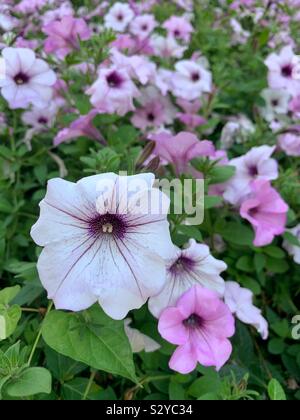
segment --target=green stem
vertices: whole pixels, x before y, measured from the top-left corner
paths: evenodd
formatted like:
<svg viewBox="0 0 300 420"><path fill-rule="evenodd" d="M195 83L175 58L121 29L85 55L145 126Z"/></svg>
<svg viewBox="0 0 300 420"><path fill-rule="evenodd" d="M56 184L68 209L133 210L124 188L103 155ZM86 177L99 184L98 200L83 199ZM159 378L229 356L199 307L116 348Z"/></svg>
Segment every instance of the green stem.
<svg viewBox="0 0 300 420"><path fill-rule="evenodd" d="M27 312L36 313L40 313L40 310L39 309L29 308L25 308L23 307L21 308L22 312Z"/></svg>
<svg viewBox="0 0 300 420"><path fill-rule="evenodd" d="M92 370L94 371L91 371L91 375L90 376L89 381L85 390L84 394L82 398L82 400L86 400L88 396L92 385L95 378L95 376L97 372L97 371Z"/></svg>
<svg viewBox="0 0 300 420"><path fill-rule="evenodd" d="M28 365L29 367L31 363L37 347L41 337L42 333L42 323L39 331L32 348L28 361ZM45 317L50 312L53 306L53 301L50 301L48 307Z"/></svg>

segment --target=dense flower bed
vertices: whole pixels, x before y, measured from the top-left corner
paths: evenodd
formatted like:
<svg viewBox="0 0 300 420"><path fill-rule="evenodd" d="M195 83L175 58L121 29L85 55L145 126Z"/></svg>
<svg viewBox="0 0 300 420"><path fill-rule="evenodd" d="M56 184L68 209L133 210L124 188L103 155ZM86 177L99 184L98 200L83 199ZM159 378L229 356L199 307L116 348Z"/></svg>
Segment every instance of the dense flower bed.
<svg viewBox="0 0 300 420"><path fill-rule="evenodd" d="M300 312L299 306L300 223L300 52L299 48L300 0L200 0L144 1L54 0L2 0L0 7L0 187L0 399L176 399L300 399Z"/></svg>

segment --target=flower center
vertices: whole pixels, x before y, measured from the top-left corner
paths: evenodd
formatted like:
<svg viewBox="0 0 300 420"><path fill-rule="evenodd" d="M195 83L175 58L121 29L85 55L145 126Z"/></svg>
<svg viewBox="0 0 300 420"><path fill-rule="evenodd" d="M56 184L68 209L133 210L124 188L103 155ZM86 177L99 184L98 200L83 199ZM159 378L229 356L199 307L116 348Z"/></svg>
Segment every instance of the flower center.
<svg viewBox="0 0 300 420"><path fill-rule="evenodd" d="M252 165L254 166L249 167L249 174L254 177L255 176L259 175L258 174L258 170L257 166L256 166Z"/></svg>
<svg viewBox="0 0 300 420"><path fill-rule="evenodd" d="M25 73L21 72L19 72L14 78L15 83L18 85L22 85L28 83L30 79Z"/></svg>
<svg viewBox="0 0 300 420"><path fill-rule="evenodd" d="M45 117L41 117L38 119L38 123L41 124L47 124L48 123L48 119Z"/></svg>
<svg viewBox="0 0 300 420"><path fill-rule="evenodd" d="M147 31L148 29L148 25L147 24L143 24L141 28L143 31Z"/></svg>
<svg viewBox="0 0 300 420"><path fill-rule="evenodd" d="M116 17L118 21L122 22L124 18L123 14L119 13Z"/></svg>
<svg viewBox="0 0 300 420"><path fill-rule="evenodd" d="M122 85L123 81L122 77L115 71L114 71L110 73L106 78L108 85L112 88L118 88Z"/></svg>
<svg viewBox="0 0 300 420"><path fill-rule="evenodd" d="M180 32L177 28L174 32L174 36L177 37L179 37L181 33Z"/></svg>
<svg viewBox="0 0 300 420"><path fill-rule="evenodd" d="M203 325L203 321L197 314L193 314L188 317L190 318L185 319L183 322L184 326L188 328L195 329L200 327Z"/></svg>
<svg viewBox="0 0 300 420"><path fill-rule="evenodd" d="M155 118L155 115L153 113L149 113L147 116L147 117L150 122L154 122Z"/></svg>
<svg viewBox="0 0 300 420"><path fill-rule="evenodd" d="M292 76L293 70L293 68L291 64L289 64L282 67L281 71L283 76L288 78Z"/></svg>
<svg viewBox="0 0 300 420"><path fill-rule="evenodd" d="M272 105L273 107L277 107L279 105L279 101L277 99L273 99L275 100L272 100Z"/></svg>
<svg viewBox="0 0 300 420"><path fill-rule="evenodd" d="M180 256L170 268L170 272L174 275L176 275L183 272L184 271L191 271L193 268L195 264L195 262L189 258L182 256Z"/></svg>
<svg viewBox="0 0 300 420"><path fill-rule="evenodd" d="M97 215L92 219L88 222L89 226L89 231L93 236L98 237L103 235L111 235L116 238L122 239L126 233L127 225L122 215L107 213L103 215Z"/></svg>
<svg viewBox="0 0 300 420"><path fill-rule="evenodd" d="M198 82L201 78L200 74L198 72L194 72L193 74L192 72L191 78L193 82Z"/></svg>

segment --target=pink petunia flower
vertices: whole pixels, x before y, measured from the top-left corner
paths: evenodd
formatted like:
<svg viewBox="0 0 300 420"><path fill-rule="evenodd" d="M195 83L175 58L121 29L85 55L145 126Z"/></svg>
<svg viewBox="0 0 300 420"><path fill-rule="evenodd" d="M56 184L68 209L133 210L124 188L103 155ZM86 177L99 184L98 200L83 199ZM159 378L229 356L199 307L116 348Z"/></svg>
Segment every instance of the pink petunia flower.
<svg viewBox="0 0 300 420"><path fill-rule="evenodd" d="M116 113L122 116L126 114L126 113L135 109L133 102L134 98L141 96L139 91L129 76L126 70L114 66L107 69L106 68L100 69L98 78L91 87L87 90L87 94L91 95L91 102L98 111L100 113L107 113L111 114Z"/></svg>
<svg viewBox="0 0 300 420"><path fill-rule="evenodd" d="M2 52L5 64L5 72L0 78L1 95L9 102L9 106L13 109L18 108L26 108L31 104L37 107L46 107L52 98L53 92L53 86L56 81L56 75L49 67L47 63L41 59L37 59L35 54L32 50L24 48L5 48Z"/></svg>
<svg viewBox="0 0 300 420"><path fill-rule="evenodd" d="M177 99L176 103L182 108L184 112L181 112L177 114L177 118L185 125L193 130L195 128L200 126L201 125L206 124L207 120L203 117L198 114L199 111L201 107L201 102L198 100L191 102L187 100L183 99Z"/></svg>
<svg viewBox="0 0 300 420"><path fill-rule="evenodd" d="M293 117L297 119L300 119L300 95L298 95L291 100L289 104L289 110L293 113Z"/></svg>
<svg viewBox="0 0 300 420"><path fill-rule="evenodd" d="M106 144L106 142L97 128L93 126L92 122L95 117L99 112L96 110L91 110L87 115L81 116L77 119L71 123L70 127L62 129L56 136L54 139L54 145L57 146L64 142L67 142L82 136L90 138L103 144Z"/></svg>
<svg viewBox="0 0 300 420"><path fill-rule="evenodd" d="M287 220L287 213L289 208L276 190L272 188L269 181L258 179L251 184L252 193L242 204L240 210L241 217L247 219L252 225L255 231L255 235L254 246L261 247L271 244L276 235L280 235L284 233Z"/></svg>
<svg viewBox="0 0 300 420"><path fill-rule="evenodd" d="M184 60L179 62L175 66L176 71L172 81L172 93L177 97L189 100L194 100L199 98L203 93L207 93L211 92L212 88L212 76L210 72L200 64L192 60Z"/></svg>
<svg viewBox="0 0 300 420"><path fill-rule="evenodd" d="M150 296L157 294L163 287L166 280L164 259L172 256L173 248L170 236L167 215L170 202L167 196L153 186L155 178L153 174L141 174L130 177L108 173L85 178L76 183L69 182L59 178L49 180L46 196L40 204L41 211L39 219L32 229L31 236L38 245L44 247L37 265L41 281L48 293L49 298L54 300L56 308L77 311L83 310L98 302L109 316L115 319L124 319L130 310L140 308ZM154 209L148 207L154 202ZM151 266L151 270L144 269ZM156 207L161 206L161 210Z"/></svg>
<svg viewBox="0 0 300 420"><path fill-rule="evenodd" d="M190 240L188 247L182 250L174 246L174 257L167 262L167 281L165 286L159 294L149 299L149 309L152 314L158 318L163 310L169 306L174 306L181 295L185 292L190 289L191 286L199 284L201 286L214 291L221 297L223 296L225 289L224 281L220 275L221 272L226 270L227 266L223 261L215 259L210 253L209 247L203 244L199 244L194 240Z"/></svg>
<svg viewBox="0 0 300 420"><path fill-rule="evenodd" d="M190 41L191 35L193 31L193 28L191 24L186 17L182 16L173 16L166 20L163 25L163 28L167 30L168 36L170 36L178 40L179 39L187 43Z"/></svg>
<svg viewBox="0 0 300 420"><path fill-rule="evenodd" d="M233 314L241 321L246 324L254 326L261 335L265 341L268 337L268 324L265 318L261 314L261 310L253 305L253 293L249 289L243 288L237 283L228 280L225 284L225 293L224 298L225 302L230 309Z"/></svg>
<svg viewBox="0 0 300 420"><path fill-rule="evenodd" d="M297 96L300 92L300 79L299 75L300 65L300 61L299 57L295 55L291 47L287 46L282 49L279 54L273 53L266 59L265 63L269 70L268 80L270 88L279 89L285 89L293 96Z"/></svg>
<svg viewBox="0 0 300 420"><path fill-rule="evenodd" d="M24 112L22 116L22 121L26 124L32 127L38 131L43 131L51 127L53 127L58 109L55 103L53 101L49 106L40 109L38 108L33 108L32 110Z"/></svg>
<svg viewBox="0 0 300 420"><path fill-rule="evenodd" d="M130 27L130 32L134 35L141 39L147 38L153 31L157 26L158 24L156 20L155 19L154 15L150 14L145 14L135 17L134 20L131 22Z"/></svg>
<svg viewBox="0 0 300 420"><path fill-rule="evenodd" d="M118 2L113 5L105 16L104 20L105 22L105 27L112 29L118 32L124 32L126 29L129 23L133 20L134 16L134 12L128 4Z"/></svg>
<svg viewBox="0 0 300 420"><path fill-rule="evenodd" d="M231 160L229 164L236 167L236 174L226 183L226 188L224 194L224 199L234 205L239 205L244 198L251 192L251 182L258 179L263 180L274 180L278 178L278 164L276 160L271 158L271 155L275 152L275 147L268 146L264 145L264 146L255 147L243 156Z"/></svg>
<svg viewBox="0 0 300 420"><path fill-rule="evenodd" d="M43 32L48 35L48 37L45 42L45 51L48 53L55 53L58 58L62 59L72 51L80 49L80 44L79 39L83 41L88 40L91 36L91 32L86 23L83 19L77 19L69 15L64 17L60 20L56 20L49 23L43 27Z"/></svg>
<svg viewBox="0 0 300 420"><path fill-rule="evenodd" d="M298 133L294 132L296 133L286 133L280 136L279 135L278 143L279 147L289 156L300 156L300 132Z"/></svg>
<svg viewBox="0 0 300 420"><path fill-rule="evenodd" d="M159 57L170 58L182 58L183 55L187 48L187 47L181 45L177 42L175 38L171 37L166 37L159 35L155 34L151 37L150 42L151 47L152 46L153 50L153 54Z"/></svg>
<svg viewBox="0 0 300 420"><path fill-rule="evenodd" d="M174 120L176 115L176 109L170 100L167 96L163 97L156 88L152 86L149 86L141 91L141 96L138 100L141 106L137 108L131 120L132 124L138 128L142 130L146 130L148 128L158 127L171 124Z"/></svg>
<svg viewBox="0 0 300 420"><path fill-rule="evenodd" d="M193 168L189 165L191 160L197 157L204 156L208 157L214 155L215 149L212 143L206 140L199 141L196 135L188 132L182 132L174 136L167 133L162 133L151 135L150 139L156 142L156 146L153 153L169 163L174 165L177 174L188 173L193 172Z"/></svg>
<svg viewBox="0 0 300 420"><path fill-rule="evenodd" d="M218 371L228 360L232 351L232 347L228 338L233 336L235 331L235 321L227 305L221 301L216 293L210 290L198 286L194 286L179 299L176 306L165 309L161 315L159 320L158 329L162 337L173 344L178 345L170 360L169 364L170 368L183 374L191 373L196 367L198 362L204 366L215 366Z"/></svg>

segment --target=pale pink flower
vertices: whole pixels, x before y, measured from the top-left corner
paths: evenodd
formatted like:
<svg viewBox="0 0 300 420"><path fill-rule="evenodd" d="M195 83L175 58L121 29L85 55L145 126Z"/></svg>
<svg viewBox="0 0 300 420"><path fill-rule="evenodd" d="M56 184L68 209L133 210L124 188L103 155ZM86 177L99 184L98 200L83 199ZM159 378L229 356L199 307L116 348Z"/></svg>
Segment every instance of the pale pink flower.
<svg viewBox="0 0 300 420"><path fill-rule="evenodd" d="M56 136L54 139L54 145L57 146L64 142L67 142L82 136L90 138L103 144L107 144L106 143L98 129L92 124L93 120L98 113L98 110L91 110L88 114L81 116L77 119L71 123L70 127L62 129Z"/></svg>
<svg viewBox="0 0 300 420"><path fill-rule="evenodd" d="M139 97L140 95L139 91L129 76L126 70L114 66L107 69L106 68L100 69L98 78L91 87L87 90L87 94L91 95L91 102L96 109L101 113L109 113L111 114L116 113L122 116L126 114L126 113L135 109L133 102L133 99Z"/></svg>
<svg viewBox="0 0 300 420"><path fill-rule="evenodd" d="M261 310L253 305L253 293L249 289L243 288L237 283L232 281L226 281L225 284L225 293L224 298L225 302L233 314L241 321L246 324L254 326L261 335L265 341L268 337L268 324L265 318L261 314Z"/></svg>
<svg viewBox="0 0 300 420"><path fill-rule="evenodd" d="M275 120L278 116L287 115L289 109L289 105L290 95L287 91L278 89L264 89L261 94L261 95L265 102L265 107L261 108L261 112L266 121L271 122Z"/></svg>
<svg viewBox="0 0 300 420"><path fill-rule="evenodd" d="M293 117L297 119L300 119L300 95L299 95L295 97L294 97L289 104L289 110L293 113Z"/></svg>
<svg viewBox="0 0 300 420"><path fill-rule="evenodd" d="M74 311L84 310L98 301L105 312L114 319L123 319L130 310L139 308L152 296L160 292L166 282L166 276L164 259L169 258L173 251L167 218L169 200L159 189L153 188L155 177L151 174L141 174L130 177L123 177L110 173L88 177L74 183L57 178L49 181L46 196L40 204L41 211L39 220L32 228L31 234L35 242L44 248L39 258L37 267L42 284L47 289L49 300L53 298L56 308ZM152 211L151 202L156 207L161 206L162 210Z"/></svg>
<svg viewBox="0 0 300 420"><path fill-rule="evenodd" d="M24 112L22 116L22 120L25 124L33 127L38 131L43 131L49 128L53 127L56 117L58 110L56 105L53 101L50 105L44 108L33 108L32 110Z"/></svg>
<svg viewBox="0 0 300 420"><path fill-rule="evenodd" d="M167 262L167 281L165 286L159 294L149 299L149 309L152 314L158 318L163 310L167 307L175 305L179 297L192 286L198 284L201 286L214 291L222 298L225 290L224 280L220 275L221 272L226 270L227 266L223 261L215 259L210 253L209 247L203 244L199 244L194 240L190 240L188 247L182 250L174 246L174 257Z"/></svg>
<svg viewBox="0 0 300 420"><path fill-rule="evenodd" d="M132 319L128 318L124 320L124 326L125 332L127 336L132 349L133 354L134 353L138 353L142 351L144 351L147 353L153 352L157 350L161 347L157 342L150 337L142 333L138 330L137 329L130 326Z"/></svg>
<svg viewBox="0 0 300 420"><path fill-rule="evenodd" d="M47 10L42 16L42 20L44 25L56 20L61 20L63 17L68 16L73 16L74 14L74 10L71 3L68 1L64 1L64 2L54 9L50 10Z"/></svg>
<svg viewBox="0 0 300 420"><path fill-rule="evenodd" d="M118 32L124 32L129 24L134 18L134 12L128 4L124 3L117 2L110 8L104 19L105 23L105 27L112 29Z"/></svg>
<svg viewBox="0 0 300 420"><path fill-rule="evenodd" d="M278 143L279 147L289 156L300 156L300 132L298 133L294 133L290 132L292 133L286 133L280 136L279 135Z"/></svg>
<svg viewBox="0 0 300 420"><path fill-rule="evenodd" d="M191 35L193 31L193 28L191 24L186 17L182 16L173 16L166 20L163 25L163 28L167 30L168 36L170 36L176 39L179 39L187 43L190 41Z"/></svg>
<svg viewBox="0 0 300 420"><path fill-rule="evenodd" d="M176 115L176 109L173 105L170 99L166 96L162 96L156 88L152 86L149 86L141 91L141 95L138 100L140 107L136 109L132 118L131 119L132 124L138 128L145 130L152 127L157 127L171 124L174 120Z"/></svg>
<svg viewBox="0 0 300 420"><path fill-rule="evenodd" d="M193 129L201 125L206 124L207 120L203 117L198 114L199 111L201 107L201 102L198 100L191 102L187 100L178 98L176 102L183 110L184 112L177 113L177 118L184 124L189 128Z"/></svg>
<svg viewBox="0 0 300 420"><path fill-rule="evenodd" d="M5 48L2 52L5 64L5 74L0 79L1 95L8 101L9 105L12 109L19 108L26 108L31 104L37 107L46 107L52 98L53 90L53 86L56 81L56 76L47 63L41 59L37 59L35 54L32 50L23 48Z"/></svg>
<svg viewBox="0 0 300 420"><path fill-rule="evenodd" d="M236 173L226 184L224 195L225 200L234 205L239 205L244 198L251 192L251 183L255 180L274 180L278 178L278 164L276 160L271 158L271 156L274 152L276 148L275 146L269 146L265 145L263 146L255 147L243 156L231 160L229 163L236 168Z"/></svg>
<svg viewBox="0 0 300 420"><path fill-rule="evenodd" d="M171 81L174 75L174 72L162 68L158 68L155 79L155 84L162 94L164 96L171 90L172 84L171 86Z"/></svg>
<svg viewBox="0 0 300 420"><path fill-rule="evenodd" d="M48 37L45 42L45 51L48 53L55 53L58 58L62 59L72 51L80 49L80 44L79 39L83 41L88 40L91 36L91 32L86 23L83 19L77 19L72 16L65 16L60 20L52 21L43 27L43 32L48 35Z"/></svg>
<svg viewBox="0 0 300 420"><path fill-rule="evenodd" d="M251 193L247 199L242 204L240 210L241 216L249 221L252 225L255 231L255 235L254 246L261 247L271 244L275 236L280 235L284 233L287 220L287 214L289 207L283 200L279 194L271 185L269 181L258 179L251 184Z"/></svg>
<svg viewBox="0 0 300 420"><path fill-rule="evenodd" d="M152 46L154 53L154 55L161 57L168 58L182 58L183 55L187 48L187 47L181 45L177 42L175 38L171 37L166 37L159 35L156 34L151 37L150 44Z"/></svg>
<svg viewBox="0 0 300 420"><path fill-rule="evenodd" d="M49 0L22 0L15 6L15 10L18 12L25 13L32 13L42 8L47 4Z"/></svg>
<svg viewBox="0 0 300 420"><path fill-rule="evenodd" d="M154 15L150 14L145 14L135 17L134 20L131 22L130 27L130 32L134 35L141 39L147 38L153 31L157 26L158 24L156 20L155 19Z"/></svg>
<svg viewBox="0 0 300 420"><path fill-rule="evenodd" d="M158 329L163 338L173 344L178 345L170 360L169 364L170 368L183 374L191 373L196 367L198 362L204 366L215 366L218 371L228 360L232 351L232 347L228 337L233 337L235 330L235 321L228 307L221 301L216 293L199 286L194 286L179 299L176 306L165 309L161 315L159 320Z"/></svg>
<svg viewBox="0 0 300 420"><path fill-rule="evenodd" d="M184 60L179 62L175 65L176 71L174 76L172 80L172 93L177 97L189 100L194 100L199 98L203 93L207 93L211 92L212 88L212 76L210 72L200 64L192 60Z"/></svg>
<svg viewBox="0 0 300 420"><path fill-rule="evenodd" d="M136 79L143 85L145 85L151 81L155 80L156 72L156 67L155 63L151 62L146 56L141 55L137 55L127 56L121 53L115 49L111 49L111 60L114 66L120 69L124 69L131 78Z"/></svg>
<svg viewBox="0 0 300 420"><path fill-rule="evenodd" d="M291 47L288 46L283 48L279 54L273 53L266 59L265 63L269 70L268 80L270 88L279 89L285 89L293 96L297 96L300 92L300 76L299 78L300 61L299 57L295 55Z"/></svg>
<svg viewBox="0 0 300 420"><path fill-rule="evenodd" d="M189 173L193 173L193 169L190 164L190 161L196 157L205 156L209 157L215 153L215 149L212 143L206 140L199 141L196 135L188 132L182 132L174 136L167 133L162 133L151 135L150 139L156 142L156 145L154 150L154 154L171 164L173 164L177 174Z"/></svg>

